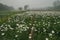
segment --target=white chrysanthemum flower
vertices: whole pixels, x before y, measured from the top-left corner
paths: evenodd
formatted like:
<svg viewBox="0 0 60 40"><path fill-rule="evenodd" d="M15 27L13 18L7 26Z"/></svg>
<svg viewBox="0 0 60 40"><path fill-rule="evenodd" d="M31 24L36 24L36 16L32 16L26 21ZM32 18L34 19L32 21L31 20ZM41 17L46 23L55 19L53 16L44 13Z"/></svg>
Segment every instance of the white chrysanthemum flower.
<svg viewBox="0 0 60 40"><path fill-rule="evenodd" d="M36 26L39 26L37 23Z"/></svg>
<svg viewBox="0 0 60 40"><path fill-rule="evenodd" d="M59 15L58 17L60 17Z"/></svg>
<svg viewBox="0 0 60 40"><path fill-rule="evenodd" d="M26 27L23 27L24 30Z"/></svg>
<svg viewBox="0 0 60 40"><path fill-rule="evenodd" d="M37 31L36 27L35 30L36 31Z"/></svg>
<svg viewBox="0 0 60 40"><path fill-rule="evenodd" d="M42 23L45 24L45 22Z"/></svg>
<svg viewBox="0 0 60 40"><path fill-rule="evenodd" d="M21 24L18 26L19 28L24 26L24 24Z"/></svg>
<svg viewBox="0 0 60 40"><path fill-rule="evenodd" d="M4 31L2 28L1 31Z"/></svg>
<svg viewBox="0 0 60 40"><path fill-rule="evenodd" d="M18 36L19 35L15 35L16 39Z"/></svg>
<svg viewBox="0 0 60 40"><path fill-rule="evenodd" d="M45 26L45 25L46 24L42 25Z"/></svg>
<svg viewBox="0 0 60 40"><path fill-rule="evenodd" d="M46 40L49 40L47 37Z"/></svg>
<svg viewBox="0 0 60 40"><path fill-rule="evenodd" d="M30 28L26 26L26 29L28 29Z"/></svg>
<svg viewBox="0 0 60 40"><path fill-rule="evenodd" d="M19 24L15 24L18 26L19 26Z"/></svg>
<svg viewBox="0 0 60 40"><path fill-rule="evenodd" d="M27 31L27 28L25 27L24 26L22 30L24 31Z"/></svg>
<svg viewBox="0 0 60 40"><path fill-rule="evenodd" d="M44 25L49 25L47 23Z"/></svg>
<svg viewBox="0 0 60 40"><path fill-rule="evenodd" d="M20 20L17 19L13 21L17 22Z"/></svg>
<svg viewBox="0 0 60 40"><path fill-rule="evenodd" d="M46 30L47 29L43 28L44 32L46 32Z"/></svg>
<svg viewBox="0 0 60 40"><path fill-rule="evenodd" d="M50 38L52 35L50 32L49 34Z"/></svg>
<svg viewBox="0 0 60 40"><path fill-rule="evenodd" d="M15 40L17 39L12 39Z"/></svg>
<svg viewBox="0 0 60 40"><path fill-rule="evenodd" d="M55 33L54 29L53 31L52 29L52 33Z"/></svg>
<svg viewBox="0 0 60 40"><path fill-rule="evenodd" d="M32 25L30 22L29 25Z"/></svg>
<svg viewBox="0 0 60 40"><path fill-rule="evenodd" d="M4 33L1 34L2 36L6 34Z"/></svg>
<svg viewBox="0 0 60 40"><path fill-rule="evenodd" d="M22 22L21 20L22 23L26 23L24 22L25 18Z"/></svg>
<svg viewBox="0 0 60 40"><path fill-rule="evenodd" d="M9 29L13 30L13 28L9 25L8 24ZM8 28L7 27L7 29L8 29Z"/></svg>
<svg viewBox="0 0 60 40"><path fill-rule="evenodd" d="M48 28L50 25L51 24L48 24Z"/></svg>
<svg viewBox="0 0 60 40"><path fill-rule="evenodd" d="M21 32L19 30L16 32Z"/></svg>
<svg viewBox="0 0 60 40"><path fill-rule="evenodd" d="M11 25L8 25L8 27L11 27Z"/></svg>
<svg viewBox="0 0 60 40"><path fill-rule="evenodd" d="M22 33L22 31L19 32Z"/></svg>
<svg viewBox="0 0 60 40"><path fill-rule="evenodd" d="M4 26L9 26L7 24Z"/></svg>
<svg viewBox="0 0 60 40"><path fill-rule="evenodd" d="M53 23L56 24L56 23L57 22Z"/></svg>
<svg viewBox="0 0 60 40"><path fill-rule="evenodd" d="M29 36L29 39L31 39L31 36Z"/></svg>
<svg viewBox="0 0 60 40"><path fill-rule="evenodd" d="M24 30L25 31L27 31L26 27Z"/></svg>
<svg viewBox="0 0 60 40"><path fill-rule="evenodd" d="M49 22L48 22L49 24L51 23Z"/></svg>
<svg viewBox="0 0 60 40"><path fill-rule="evenodd" d="M1 27L3 27L3 25L0 26Z"/></svg>
<svg viewBox="0 0 60 40"><path fill-rule="evenodd" d="M8 22L11 22L9 19Z"/></svg>
<svg viewBox="0 0 60 40"><path fill-rule="evenodd" d="M33 34L29 34L29 39L33 38L30 36Z"/></svg>
<svg viewBox="0 0 60 40"><path fill-rule="evenodd" d="M11 30L14 30L12 29L14 28L10 27Z"/></svg>
<svg viewBox="0 0 60 40"><path fill-rule="evenodd" d="M35 24L32 25L35 26Z"/></svg>
<svg viewBox="0 0 60 40"><path fill-rule="evenodd" d="M60 22L56 22L59 23L60 23Z"/></svg>
<svg viewBox="0 0 60 40"><path fill-rule="evenodd" d="M34 21L35 24L37 21Z"/></svg>
<svg viewBox="0 0 60 40"><path fill-rule="evenodd" d="M36 27L32 27L31 30L34 30L35 28Z"/></svg>
<svg viewBox="0 0 60 40"><path fill-rule="evenodd" d="M4 28L6 32L8 29L7 27Z"/></svg>

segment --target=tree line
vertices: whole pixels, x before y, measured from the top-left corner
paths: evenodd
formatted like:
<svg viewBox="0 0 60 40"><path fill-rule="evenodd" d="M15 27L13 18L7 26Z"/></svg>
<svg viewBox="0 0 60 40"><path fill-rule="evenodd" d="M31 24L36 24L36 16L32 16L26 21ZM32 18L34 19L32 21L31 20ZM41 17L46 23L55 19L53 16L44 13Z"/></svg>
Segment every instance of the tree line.
<svg viewBox="0 0 60 40"><path fill-rule="evenodd" d="M0 4L0 11L11 10L15 9L12 7L10 7L1 3Z"/></svg>

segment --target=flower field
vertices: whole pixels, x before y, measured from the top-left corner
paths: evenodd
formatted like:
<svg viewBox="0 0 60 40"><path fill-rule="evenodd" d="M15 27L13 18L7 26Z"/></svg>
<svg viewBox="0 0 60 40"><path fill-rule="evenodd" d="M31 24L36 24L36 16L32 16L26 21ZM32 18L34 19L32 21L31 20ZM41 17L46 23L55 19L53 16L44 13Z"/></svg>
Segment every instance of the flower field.
<svg viewBox="0 0 60 40"><path fill-rule="evenodd" d="M16 15L10 16L10 17L9 16L6 22L4 22L2 24L0 23L0 40L60 40L60 15L58 14L59 12L55 12L53 14L50 11L48 16L48 12L44 12L45 14L43 14L43 12L42 13L39 12L39 13L38 12L35 12L35 13L33 12L32 14L31 12L26 12L22 14L22 13L21 14L15 14ZM31 31L33 32L31 33ZM31 35L28 34L31 34ZM32 34L33 34L33 35ZM31 35L32 35L32 36ZM31 38L31 39L30 39Z"/></svg>

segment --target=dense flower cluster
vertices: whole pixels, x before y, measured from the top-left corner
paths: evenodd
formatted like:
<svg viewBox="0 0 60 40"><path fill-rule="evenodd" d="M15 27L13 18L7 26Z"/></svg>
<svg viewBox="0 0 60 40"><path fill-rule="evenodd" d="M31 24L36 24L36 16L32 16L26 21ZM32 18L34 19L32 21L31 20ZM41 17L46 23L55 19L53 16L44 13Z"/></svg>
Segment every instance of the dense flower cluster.
<svg viewBox="0 0 60 40"><path fill-rule="evenodd" d="M28 14L17 15L10 17L7 22L2 24L0 27L0 39L3 40L29 40L28 36L29 38L30 27L35 27L34 28L34 33L33 38L35 40L60 40L60 16L52 15L54 16L49 15L51 16L45 15L31 14L26 13ZM32 29L33 29L33 28L32 28Z"/></svg>

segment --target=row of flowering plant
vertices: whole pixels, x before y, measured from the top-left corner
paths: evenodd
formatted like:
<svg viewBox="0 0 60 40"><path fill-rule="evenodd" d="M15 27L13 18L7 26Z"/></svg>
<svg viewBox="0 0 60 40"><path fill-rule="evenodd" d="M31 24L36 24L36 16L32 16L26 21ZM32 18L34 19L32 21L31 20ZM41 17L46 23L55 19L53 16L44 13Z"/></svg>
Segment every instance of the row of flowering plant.
<svg viewBox="0 0 60 40"><path fill-rule="evenodd" d="M30 37L29 36L30 33L33 28L34 28L33 35L33 40L60 40L60 16L52 15L54 16L49 15L51 16L45 15L31 14L28 15L27 13L26 15L24 14L22 15L16 15L9 18L8 18L7 22L3 23L0 27L0 40L29 40ZM29 28L32 27L31 29ZM32 19L31 20L31 18L32 18Z"/></svg>

